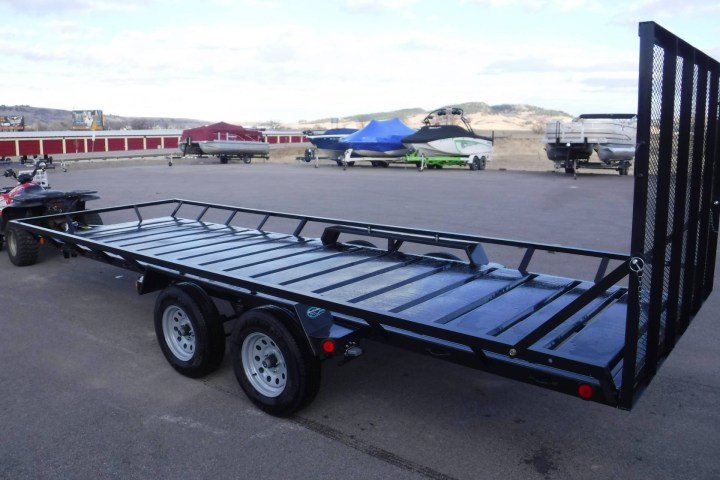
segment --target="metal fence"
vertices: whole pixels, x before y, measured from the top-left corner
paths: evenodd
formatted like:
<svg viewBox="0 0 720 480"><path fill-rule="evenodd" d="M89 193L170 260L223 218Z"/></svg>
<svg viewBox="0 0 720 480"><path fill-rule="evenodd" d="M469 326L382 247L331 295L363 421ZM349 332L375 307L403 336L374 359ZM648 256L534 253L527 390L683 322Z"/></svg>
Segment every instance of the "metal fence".
<svg viewBox="0 0 720 480"><path fill-rule="evenodd" d="M720 178L718 167L720 156L718 137L720 67L719 63L653 22L644 22L639 25L640 53L638 120L631 268L636 272L631 277L620 405L629 409L645 384L653 377L660 363L670 352L712 290L718 233Z"/></svg>

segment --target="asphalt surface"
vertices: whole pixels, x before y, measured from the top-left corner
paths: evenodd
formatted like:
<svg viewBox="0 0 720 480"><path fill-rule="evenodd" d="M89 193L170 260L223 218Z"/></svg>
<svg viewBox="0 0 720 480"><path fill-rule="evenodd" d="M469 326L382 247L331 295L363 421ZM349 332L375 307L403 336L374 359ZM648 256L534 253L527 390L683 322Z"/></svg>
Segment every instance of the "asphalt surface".
<svg viewBox="0 0 720 480"><path fill-rule="evenodd" d="M0 253L0 479L159 479L170 478L437 479L720 479L720 412L719 293L713 293L632 412L626 412L383 345L367 343L364 356L343 366L325 362L321 390L312 405L286 420L260 413L241 392L227 358L218 371L202 380L179 376L166 362L156 342L151 318L155 295L138 296L133 289L135 274L83 258L64 259L57 251L46 248L36 266L16 268ZM51 185L57 189L96 188L103 196L93 206L100 207L166 198L182 198L292 212L624 252L629 250L633 178L589 173L574 178L549 172L443 170L418 172L413 168L340 168L329 165L219 164L201 165L177 162L173 167L158 163L50 172ZM596 265L579 265L560 255L538 254L534 269L567 275L593 275ZM491 260L513 265L523 252L490 251Z"/></svg>

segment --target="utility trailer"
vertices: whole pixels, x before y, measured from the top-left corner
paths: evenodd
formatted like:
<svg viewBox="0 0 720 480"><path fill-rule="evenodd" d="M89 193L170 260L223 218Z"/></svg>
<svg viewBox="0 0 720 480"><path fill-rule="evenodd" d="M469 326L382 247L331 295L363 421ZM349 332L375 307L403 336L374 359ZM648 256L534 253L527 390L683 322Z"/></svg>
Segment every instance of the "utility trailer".
<svg viewBox="0 0 720 480"><path fill-rule="evenodd" d="M328 160L334 162L345 170L349 166L354 166L356 162L368 162L374 167L388 167L390 163L400 162L404 161L404 157L370 157L353 155L353 149L346 150L343 154L336 157L328 156L318 156L317 149L310 148L305 150L303 156L294 157L299 161L303 161L307 163L314 161L317 169L320 160Z"/></svg>
<svg viewBox="0 0 720 480"><path fill-rule="evenodd" d="M321 361L336 355L345 361L360 356L364 339L383 342L603 404L630 410L712 291L719 221L718 133L720 65L655 24L641 23L640 91L631 252L618 253L250 209L182 200L167 200L93 210L104 216L128 216L124 220L75 230L73 218L82 213L66 213L67 233L39 227L45 217L15 220L10 225L60 246L66 253L84 256L138 272L137 290L142 294L159 291L154 310L155 331L166 359L180 373L196 378L217 369L224 355L226 343L225 322L232 322L231 354L235 375L246 394L259 408L273 415L289 415L307 405L319 390ZM594 278L551 275L530 268L537 251L560 253L597 262ZM522 252L518 264L508 267L491 262L485 251L487 245ZM444 252L419 255L405 250L408 244ZM447 253L448 249L463 253L465 259ZM266 228L277 222L283 229ZM320 235L303 235L311 229Z"/></svg>
<svg viewBox="0 0 720 480"><path fill-rule="evenodd" d="M414 152L403 157L403 162L415 165L419 171L423 171L425 168L430 169L441 169L446 166L456 166L467 167L471 170L485 170L487 162L491 160L491 155L481 155L477 154L468 156L427 156Z"/></svg>

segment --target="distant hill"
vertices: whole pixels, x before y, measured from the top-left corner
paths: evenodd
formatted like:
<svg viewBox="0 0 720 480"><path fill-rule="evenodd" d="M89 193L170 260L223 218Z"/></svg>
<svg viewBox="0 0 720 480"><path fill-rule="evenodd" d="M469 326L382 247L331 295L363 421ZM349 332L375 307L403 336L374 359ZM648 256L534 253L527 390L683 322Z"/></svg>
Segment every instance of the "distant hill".
<svg viewBox="0 0 720 480"><path fill-rule="evenodd" d="M520 130L540 132L544 131L545 123L552 119L566 120L573 117L569 114L562 111L521 104L510 104L492 105L482 102L468 102L451 105L462 108L474 129L482 131L499 130ZM328 128L332 126L356 128L360 128L372 119L379 120L384 120L397 117L413 128L421 127L423 118L432 110L425 110L421 108L407 108L398 110L355 115L337 119L337 123L331 118L326 118L305 122L301 125L297 125L298 128Z"/></svg>
<svg viewBox="0 0 720 480"><path fill-rule="evenodd" d="M528 105L518 105L510 104L492 105L482 102L467 102L452 106L461 107L476 130L523 130L540 131L549 119L568 119L572 117L565 112ZM334 126L360 128L372 119L383 120L397 117L410 126L416 128L422 125L422 119L431 111L420 108L407 108L391 111L359 114L337 119L325 118L299 123L287 124L269 120L259 123L276 129L288 128L293 129L320 129ZM40 130L51 131L72 129L72 112L68 110L34 107L24 105L14 106L0 105L0 116L24 116L26 130ZM105 124L107 130L136 129L186 129L213 122L194 119L161 117L126 117L104 114ZM245 126L252 126L258 123L249 123Z"/></svg>

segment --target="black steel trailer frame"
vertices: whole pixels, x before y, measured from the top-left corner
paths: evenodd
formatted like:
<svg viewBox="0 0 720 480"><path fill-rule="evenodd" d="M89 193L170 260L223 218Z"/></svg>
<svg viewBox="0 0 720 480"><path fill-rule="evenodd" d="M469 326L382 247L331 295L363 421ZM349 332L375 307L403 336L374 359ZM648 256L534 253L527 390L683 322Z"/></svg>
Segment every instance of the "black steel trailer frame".
<svg viewBox="0 0 720 480"><path fill-rule="evenodd" d="M719 64L652 22L640 24L640 88L631 253L609 252L243 208L176 199L92 210L102 215L130 215L124 221L75 231L72 212L66 215L69 232L56 232L36 225L45 217L15 221L11 225L57 244L65 250L141 273L139 293L163 290L156 305L156 332L163 347L163 332L157 328L164 309L179 305L196 317L209 317L210 322L194 322L199 349L224 349L224 335L219 341L214 309L205 298L225 300L234 308L233 361L240 384L258 406L273 414L289 414L311 401L319 383L318 362L336 351L351 359L361 351L358 341L367 338L405 347L443 359L624 409L631 408L712 290L719 218L718 173ZM591 281L530 271L533 255L540 250L597 260L597 273ZM309 378L310 386L279 407L273 390L254 392L252 375L277 370L284 361L289 367L279 378L268 373L267 380L290 386ZM518 266L506 267L489 262L484 245L524 250ZM406 243L460 251L468 257L465 261L445 254L416 255L402 250ZM166 352L166 357L179 371L196 377L218 366L217 354L198 369L189 369ZM253 355L244 348L249 339L259 351L268 339L275 348L249 370ZM265 229L272 222L293 225L285 232ZM310 228L323 230L319 238L302 234ZM182 289L194 302L176 300ZM387 242L381 249L366 240Z"/></svg>

